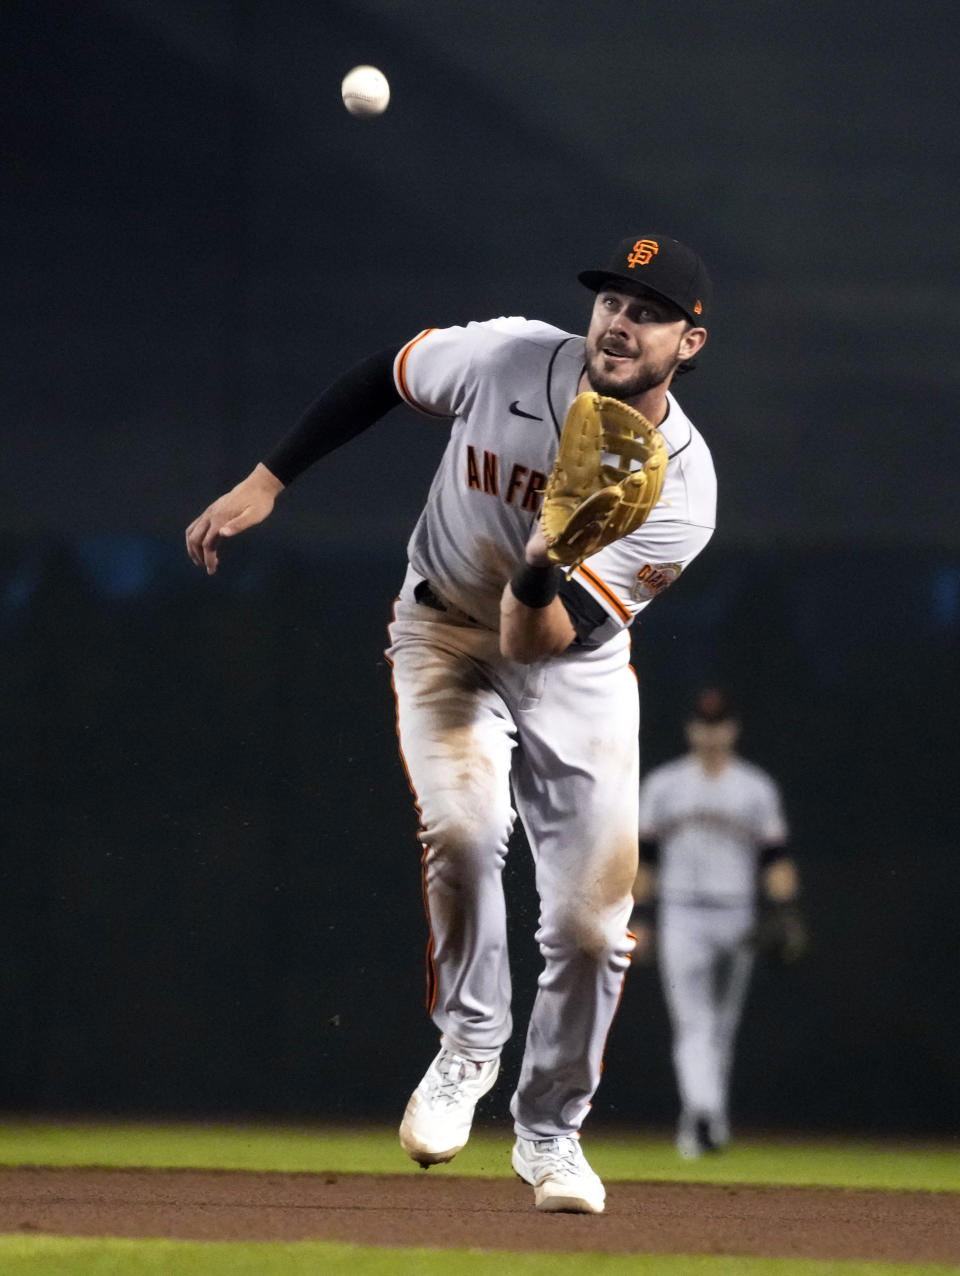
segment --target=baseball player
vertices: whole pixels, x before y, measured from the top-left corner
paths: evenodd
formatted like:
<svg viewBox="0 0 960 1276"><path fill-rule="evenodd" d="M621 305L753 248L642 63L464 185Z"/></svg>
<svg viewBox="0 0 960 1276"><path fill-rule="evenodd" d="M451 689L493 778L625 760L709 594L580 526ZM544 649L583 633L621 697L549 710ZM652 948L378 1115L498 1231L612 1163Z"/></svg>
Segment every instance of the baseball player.
<svg viewBox="0 0 960 1276"><path fill-rule="evenodd" d="M704 548L714 529L716 489L710 451L669 389L676 373L697 355L706 340L711 287L700 257L670 236L653 233L624 239L606 266L578 276L595 295L586 338L517 316L422 332L400 346L369 357L335 381L248 477L210 506L186 531L191 559L213 573L223 541L267 517L278 494L311 464L404 401L449 432L449 441L408 546L409 563L388 631L400 746L419 817L428 926L428 1009L439 1032L439 1051L411 1096L400 1126L401 1147L422 1166L449 1161L467 1141L477 1102L496 1082L501 1050L511 1033L511 997L502 873L515 818L522 819L534 860L540 911L537 939L543 960L517 1086L510 1102L516 1136L511 1162L542 1210L600 1213L605 1189L583 1155L578 1134L599 1081L604 1047L635 941L627 928L637 865L638 695L629 660L629 624ZM558 565L538 517L568 411L579 396L597 394L635 408L661 432L667 455L661 497L644 524L565 572Z"/></svg>
<svg viewBox="0 0 960 1276"><path fill-rule="evenodd" d="M673 1060L681 1107L676 1140L678 1153L687 1160L722 1148L729 1140L728 1098L733 1050L757 943L757 894L765 901L766 943L787 961L799 955L806 938L796 901L800 879L787 845L788 832L778 787L767 773L736 755L739 721L724 693L712 688L698 693L685 726L690 752L651 771L640 786L640 864L634 890L637 906L631 922L640 946L651 944L651 901L657 900L656 936L660 973L673 1031Z"/></svg>

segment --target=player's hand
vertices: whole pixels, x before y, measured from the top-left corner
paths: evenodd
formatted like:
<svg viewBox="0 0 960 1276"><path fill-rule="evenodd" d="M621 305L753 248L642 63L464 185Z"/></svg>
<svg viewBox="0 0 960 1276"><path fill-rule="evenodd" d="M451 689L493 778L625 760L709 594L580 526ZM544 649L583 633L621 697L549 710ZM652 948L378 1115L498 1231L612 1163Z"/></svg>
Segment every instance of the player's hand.
<svg viewBox="0 0 960 1276"><path fill-rule="evenodd" d="M214 502L186 528L186 548L192 561L212 575L218 567L218 551L222 539L229 538L265 520L272 511L276 497L284 486L264 465L258 464L254 471L244 480Z"/></svg>
<svg viewBox="0 0 960 1276"><path fill-rule="evenodd" d="M798 961L806 952L810 941L806 923L794 900L776 902L772 901L763 905L756 925L750 937L750 942L760 957L777 965L786 966Z"/></svg>
<svg viewBox="0 0 960 1276"><path fill-rule="evenodd" d="M551 566L546 539L538 520L525 547L525 562L531 566L542 567Z"/></svg>

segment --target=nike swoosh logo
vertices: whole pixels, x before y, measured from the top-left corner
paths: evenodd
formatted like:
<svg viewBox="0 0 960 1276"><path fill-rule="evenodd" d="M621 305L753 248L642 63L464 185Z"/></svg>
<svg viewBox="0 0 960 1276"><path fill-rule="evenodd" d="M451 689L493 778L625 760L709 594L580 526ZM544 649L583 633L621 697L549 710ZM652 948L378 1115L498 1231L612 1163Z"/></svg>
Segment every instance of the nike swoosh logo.
<svg viewBox="0 0 960 1276"><path fill-rule="evenodd" d="M543 418L526 412L518 406L519 401L515 399L509 406L509 412L514 415L522 418L539 421L543 421Z"/></svg>

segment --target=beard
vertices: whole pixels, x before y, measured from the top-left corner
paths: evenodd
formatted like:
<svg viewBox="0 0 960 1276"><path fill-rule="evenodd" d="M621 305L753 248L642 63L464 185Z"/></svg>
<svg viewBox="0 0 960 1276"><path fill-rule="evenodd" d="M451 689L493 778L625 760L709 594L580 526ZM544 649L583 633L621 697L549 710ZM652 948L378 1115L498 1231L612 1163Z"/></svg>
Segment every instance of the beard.
<svg viewBox="0 0 960 1276"><path fill-rule="evenodd" d="M621 400L628 400L641 395L667 381L682 361L678 356L665 358L658 364L640 369L627 381L608 375L602 370L603 354L597 349L587 351L586 365L588 378L591 386L596 393Z"/></svg>

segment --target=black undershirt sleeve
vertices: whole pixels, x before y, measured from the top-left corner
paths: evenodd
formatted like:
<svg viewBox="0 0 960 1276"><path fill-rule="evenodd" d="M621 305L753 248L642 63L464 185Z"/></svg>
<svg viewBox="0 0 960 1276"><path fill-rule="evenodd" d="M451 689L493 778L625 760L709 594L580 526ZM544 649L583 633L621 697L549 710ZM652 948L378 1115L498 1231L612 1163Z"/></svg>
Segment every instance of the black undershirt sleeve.
<svg viewBox="0 0 960 1276"><path fill-rule="evenodd" d="M582 646L590 646L589 640L594 631L609 618L608 613L583 587L571 579L565 579L560 586L559 595L574 627L577 643Z"/></svg>
<svg viewBox="0 0 960 1276"><path fill-rule="evenodd" d="M782 859L792 858L790 848L785 844L780 843L764 846L759 855L758 860L761 869L766 869L772 864Z"/></svg>
<svg viewBox="0 0 960 1276"><path fill-rule="evenodd" d="M402 401L393 379L393 363L402 346L392 346L364 359L331 383L305 412L293 428L263 459L263 464L286 486L315 462L358 435Z"/></svg>
<svg viewBox="0 0 960 1276"><path fill-rule="evenodd" d="M639 853L640 861L645 864L652 867L657 867L659 862L659 845L657 841L653 840L641 839L639 843Z"/></svg>

